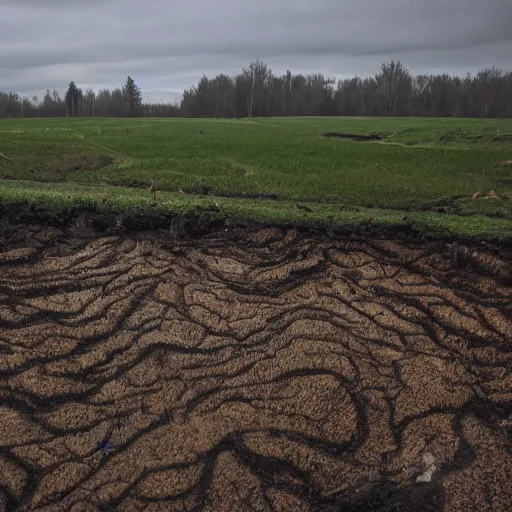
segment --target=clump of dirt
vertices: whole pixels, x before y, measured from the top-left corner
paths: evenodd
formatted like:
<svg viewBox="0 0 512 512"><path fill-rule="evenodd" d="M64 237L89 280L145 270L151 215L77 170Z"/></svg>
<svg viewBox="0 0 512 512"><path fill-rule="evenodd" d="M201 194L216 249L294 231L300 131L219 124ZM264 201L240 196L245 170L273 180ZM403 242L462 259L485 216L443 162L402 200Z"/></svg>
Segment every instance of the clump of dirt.
<svg viewBox="0 0 512 512"><path fill-rule="evenodd" d="M472 196L472 200L486 199L487 200L491 199L492 200L506 200L510 199L504 194L492 190L486 193L482 192L477 192Z"/></svg>
<svg viewBox="0 0 512 512"><path fill-rule="evenodd" d="M55 230L18 229L4 240L0 280L0 510L71 510L338 511L507 510L510 503L512 384L512 269L510 256L464 245L416 245L387 240L361 241L297 235L297 231L277 227L247 234L238 241L212 236L202 241L179 242L160 233L80 239L57 239Z"/></svg>
<svg viewBox="0 0 512 512"><path fill-rule="evenodd" d="M112 156L97 154L66 154L60 156L52 161L49 165L51 171L56 172L60 174L64 174L76 172L93 171L113 164L115 160Z"/></svg>
<svg viewBox="0 0 512 512"><path fill-rule="evenodd" d="M382 140L382 136L375 134L366 135L360 134L355 134L339 132L327 132L323 133L323 137L332 138L348 139L351 140L364 142L365 141L378 141Z"/></svg>

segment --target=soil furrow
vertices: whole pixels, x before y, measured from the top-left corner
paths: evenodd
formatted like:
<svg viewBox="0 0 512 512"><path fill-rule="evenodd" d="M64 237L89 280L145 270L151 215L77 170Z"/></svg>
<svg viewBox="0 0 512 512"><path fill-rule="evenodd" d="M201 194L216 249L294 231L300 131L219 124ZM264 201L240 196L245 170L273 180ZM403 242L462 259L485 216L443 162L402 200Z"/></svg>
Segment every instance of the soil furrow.
<svg viewBox="0 0 512 512"><path fill-rule="evenodd" d="M245 239L172 240L156 232L82 240L59 237L55 229L45 238L44 230L28 229L4 240L0 263L0 510L250 511L429 510L508 510L512 497L509 478L512 473L512 258L478 247L459 250L444 244L424 245L388 240L370 241L322 239L274 229L248 233ZM16 259L22 248L31 258Z"/></svg>

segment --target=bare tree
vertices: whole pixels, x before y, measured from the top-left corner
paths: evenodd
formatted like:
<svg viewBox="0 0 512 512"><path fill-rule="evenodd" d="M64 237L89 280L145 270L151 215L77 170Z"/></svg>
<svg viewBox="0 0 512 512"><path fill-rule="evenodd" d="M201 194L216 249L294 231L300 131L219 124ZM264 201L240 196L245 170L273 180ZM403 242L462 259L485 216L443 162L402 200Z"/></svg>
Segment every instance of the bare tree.
<svg viewBox="0 0 512 512"><path fill-rule="evenodd" d="M395 117L401 97L407 95L410 88L411 80L409 72L405 69L400 61L395 62L393 60L389 63L383 63L381 66L381 73L376 75L376 80L382 93L385 103L385 112Z"/></svg>
<svg viewBox="0 0 512 512"><path fill-rule="evenodd" d="M477 94L480 100L481 117L489 117L493 115L496 107L495 102L499 84L503 77L503 71L492 66L492 68L486 68L477 74L476 79Z"/></svg>

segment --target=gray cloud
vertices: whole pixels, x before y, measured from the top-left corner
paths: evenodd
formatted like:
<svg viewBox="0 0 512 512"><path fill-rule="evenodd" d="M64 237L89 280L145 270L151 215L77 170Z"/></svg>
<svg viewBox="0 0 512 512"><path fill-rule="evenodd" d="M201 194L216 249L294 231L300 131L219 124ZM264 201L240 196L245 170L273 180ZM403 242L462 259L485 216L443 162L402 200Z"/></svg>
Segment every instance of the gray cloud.
<svg viewBox="0 0 512 512"><path fill-rule="evenodd" d="M211 75L221 72L234 74L257 58L264 60L276 72L321 72L330 76L373 75L383 60L401 59L412 72L442 72L464 74L492 64L512 70L512 31L508 25L512 14L512 2L505 0L297 0L237 0L197 0L185 3L174 0L91 0L78 4L65 0L0 0L0 89L26 94L40 93L49 87L64 90L69 80L74 80L82 87L112 87L120 85L129 73L137 80L147 100L164 100L175 97L204 73Z"/></svg>

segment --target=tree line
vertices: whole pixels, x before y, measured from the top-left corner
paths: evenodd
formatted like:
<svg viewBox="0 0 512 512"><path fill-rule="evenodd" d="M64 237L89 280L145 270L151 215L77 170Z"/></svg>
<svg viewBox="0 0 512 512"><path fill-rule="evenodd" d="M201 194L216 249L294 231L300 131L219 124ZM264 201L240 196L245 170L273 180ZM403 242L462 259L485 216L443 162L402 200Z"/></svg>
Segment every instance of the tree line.
<svg viewBox="0 0 512 512"><path fill-rule="evenodd" d="M25 97L21 98L18 94L0 92L0 117L137 117L149 115L167 115L175 111L179 111L179 105L155 105L142 103L142 93L132 78L128 77L123 87L112 90L104 89L95 92L91 89L83 90L76 85L74 81L70 83L63 99L56 90L47 90L41 101L35 95L31 98Z"/></svg>
<svg viewBox="0 0 512 512"><path fill-rule="evenodd" d="M285 75L277 76L262 62L256 61L233 78L222 74L212 79L202 76L197 85L185 90L181 104L182 115L192 117L329 116L415 116L419 117L438 116L473 117L512 117L512 74L493 67L482 70L474 76L424 75L412 76L400 61L383 63L378 73L373 77L336 80L321 74L295 75L288 71Z"/></svg>
<svg viewBox="0 0 512 512"><path fill-rule="evenodd" d="M446 74L413 76L400 61L384 63L374 77L343 79L339 80L319 74L293 74L289 71L281 76L275 75L262 61L255 61L235 76L219 75L214 78L202 77L197 84L185 90L180 104L162 103L143 103L141 91L129 76L123 88L83 92L72 81L63 100L56 91L47 91L40 102L37 97L21 99L17 94L0 92L0 117L49 117L72 116L97 117L170 117L174 116L228 118L280 116L404 116L427 117L449 116L462 117L512 117L512 72L506 72L495 67L483 69L473 76L458 77Z"/></svg>

